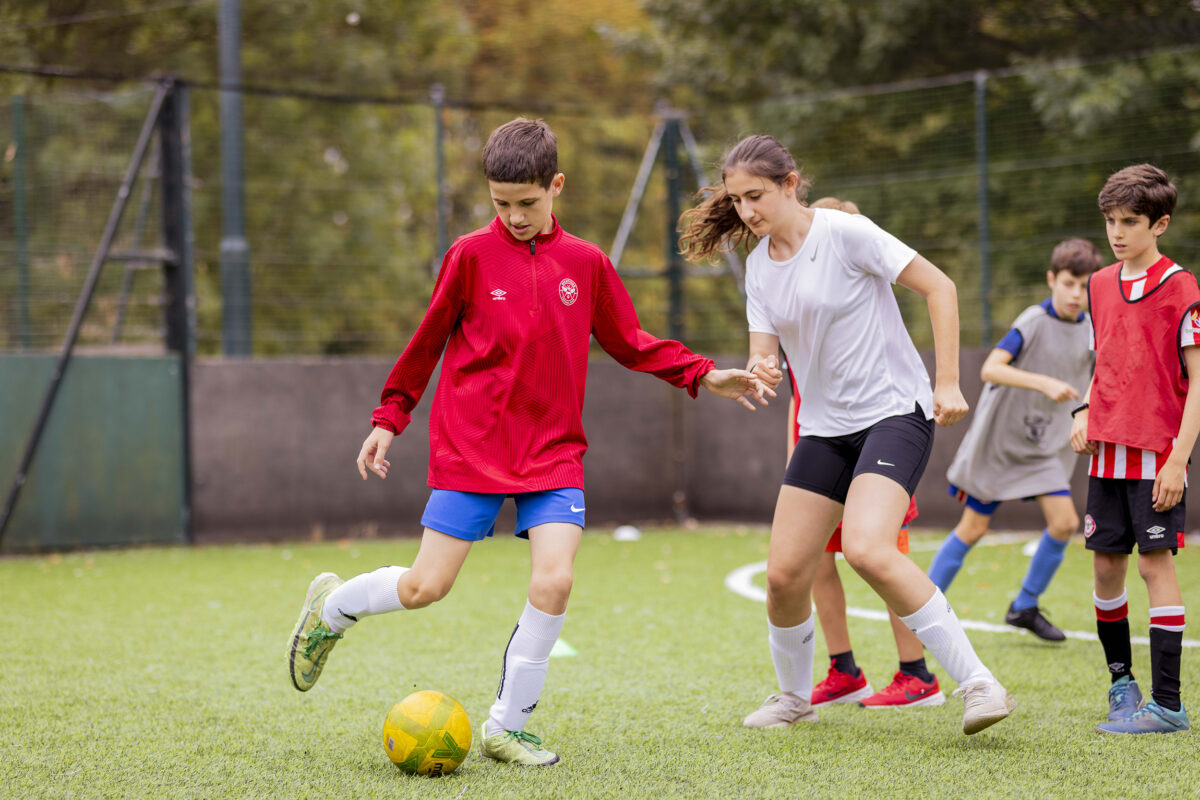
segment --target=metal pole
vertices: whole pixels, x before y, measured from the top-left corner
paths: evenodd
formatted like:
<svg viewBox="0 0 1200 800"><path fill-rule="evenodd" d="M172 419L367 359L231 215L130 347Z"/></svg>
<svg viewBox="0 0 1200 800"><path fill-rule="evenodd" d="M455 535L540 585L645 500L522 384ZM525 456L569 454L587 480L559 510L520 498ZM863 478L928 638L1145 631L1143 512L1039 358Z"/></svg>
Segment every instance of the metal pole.
<svg viewBox="0 0 1200 800"><path fill-rule="evenodd" d="M668 332L669 339L682 340L684 333L684 298L683 289L684 263L679 251L677 226L682 206L682 179L678 148L680 138L679 131L680 121L676 115L666 119L663 140L664 164L666 183L667 214L665 237L666 274L668 281L669 309Z"/></svg>
<svg viewBox="0 0 1200 800"><path fill-rule="evenodd" d="M988 347L992 342L991 276L990 255L988 168L987 135L987 71L980 70L975 73L976 149L978 194L980 269L980 294L982 327L981 336L981 346Z"/></svg>
<svg viewBox="0 0 1200 800"><path fill-rule="evenodd" d="M178 84L164 107L160 129L160 168L162 183L163 242L174 257L172 261L164 263L164 298L167 348L178 353L180 370L182 458L182 494L181 523L186 540L192 542L191 514L190 362L194 347L194 325L195 303L193 281L194 249L194 233L192 228L190 127L188 93L186 86Z"/></svg>
<svg viewBox="0 0 1200 800"><path fill-rule="evenodd" d="M433 84L430 92L434 110L435 122L436 203L437 225L437 254L433 269L435 276L440 270L441 262L448 248L448 229L449 207L445 173L444 143L445 135L445 90L441 84Z"/></svg>
<svg viewBox="0 0 1200 800"><path fill-rule="evenodd" d="M244 171L242 97L240 91L226 89L220 92L220 145L222 169L222 236L220 244L220 267L223 314L223 348L226 356L246 357L252 354L252 289L249 262L249 246L245 234ZM240 0L220 0L218 12L220 84L224 87L241 87L240 34Z"/></svg>
<svg viewBox="0 0 1200 800"><path fill-rule="evenodd" d="M145 228L150 202L153 194L155 180L158 176L161 159L157 141L150 157L149 175L143 176L141 198L135 219L131 245L134 251L138 251ZM129 300L131 295L134 275L142 267L137 262L128 261L125 265L121 288L117 304L116 317L110 342L115 345L119 343Z"/></svg>
<svg viewBox="0 0 1200 800"><path fill-rule="evenodd" d="M171 88L169 84L163 83L158 86L139 136L132 158L103 232L99 246L88 273L35 423L18 466L13 482L0 515L0 543L12 513L55 400L67 367L85 315L99 280L103 265L107 257L129 199L133 184L146 155L152 135L158 123L165 99Z"/></svg>
<svg viewBox="0 0 1200 800"><path fill-rule="evenodd" d="M17 299L17 340L21 348L28 349L31 345L30 320L30 280L28 242L28 224L26 202L25 167L27 158L24 119L24 96L15 96L12 100L12 120L15 149L13 178L14 206L14 227L18 276Z"/></svg>
<svg viewBox="0 0 1200 800"><path fill-rule="evenodd" d="M615 269L619 269L625 247L637 218L638 211L662 142L664 123L660 120L655 126L640 165L631 194L626 206L610 251L610 257Z"/></svg>
<svg viewBox="0 0 1200 800"><path fill-rule="evenodd" d="M679 114L668 110L664 115L664 125L661 145L666 184L666 211L665 252L669 302L668 335L671 339L682 340L684 333L684 263L679 251L677 226L682 204L682 165L679 158L680 120ZM677 522L682 523L689 517L688 498L687 451L685 409L683 398L679 392L671 392L672 447L675 488L673 492L673 509Z"/></svg>

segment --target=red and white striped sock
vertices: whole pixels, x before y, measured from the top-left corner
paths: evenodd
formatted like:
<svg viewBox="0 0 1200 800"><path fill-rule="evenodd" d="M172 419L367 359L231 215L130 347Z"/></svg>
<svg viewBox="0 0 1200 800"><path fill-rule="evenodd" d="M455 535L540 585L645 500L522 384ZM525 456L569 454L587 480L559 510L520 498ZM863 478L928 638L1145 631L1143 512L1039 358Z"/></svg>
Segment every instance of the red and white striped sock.
<svg viewBox="0 0 1200 800"><path fill-rule="evenodd" d="M1126 676L1132 677L1132 652L1129 627L1127 594L1124 588L1118 597L1104 600L1094 593L1093 597L1097 616L1097 633L1103 648L1111 680L1115 681Z"/></svg>
<svg viewBox="0 0 1200 800"><path fill-rule="evenodd" d="M1150 644L1153 680L1152 697L1157 704L1176 712L1182 707L1180 693L1180 670L1183 632L1185 628L1185 608L1181 606L1160 606L1149 609L1150 621Z"/></svg>

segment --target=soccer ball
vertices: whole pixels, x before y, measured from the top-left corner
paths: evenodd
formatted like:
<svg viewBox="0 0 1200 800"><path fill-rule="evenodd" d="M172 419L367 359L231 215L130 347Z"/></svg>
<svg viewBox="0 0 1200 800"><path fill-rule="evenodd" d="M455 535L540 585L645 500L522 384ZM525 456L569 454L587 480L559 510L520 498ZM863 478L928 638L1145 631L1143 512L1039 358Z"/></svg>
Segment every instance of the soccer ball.
<svg viewBox="0 0 1200 800"><path fill-rule="evenodd" d="M472 740L471 724L464 708L456 699L439 691L426 690L413 693L393 706L387 715L383 728L383 744L390 760L402 771L424 775L439 776L452 772L459 766L469 752Z"/></svg>

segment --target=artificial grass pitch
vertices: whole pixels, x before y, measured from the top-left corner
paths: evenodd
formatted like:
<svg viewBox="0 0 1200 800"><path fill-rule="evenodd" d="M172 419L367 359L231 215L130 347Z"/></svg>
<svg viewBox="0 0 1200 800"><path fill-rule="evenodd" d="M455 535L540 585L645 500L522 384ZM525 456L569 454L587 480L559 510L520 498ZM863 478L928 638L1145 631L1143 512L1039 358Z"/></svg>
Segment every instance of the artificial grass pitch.
<svg viewBox="0 0 1200 800"><path fill-rule="evenodd" d="M505 536L476 545L450 597L428 609L365 619L336 647L317 686L305 695L291 688L283 650L310 579L324 569L347 577L387 563L410 564L417 544L411 540L112 551L0 559L7 635L0 684L0 796L18 798L521 798L1044 797L1192 797L1200 783L1200 741L1195 733L1108 738L1093 731L1105 712L1108 680L1099 643L1075 640L1052 646L1021 633L968 631L979 654L1020 702L1013 717L971 738L961 735L961 699L936 708L881 711L846 705L822 709L820 722L771 731L746 731L740 720L774 690L764 606L724 588L728 572L766 558L767 533L760 529L709 528L697 531L649 530L640 541L618 542L602 530L584 536L564 637L577 654L552 660L545 691L528 728L564 759L551 769L521 769L482 760L475 750L455 773L438 780L403 774L390 763L380 743L384 716L394 703L417 689L438 689L461 699L477 730L495 694L503 650L523 605L528 577L528 544ZM962 619L999 624L1029 562L1017 542L974 550L948 595ZM1090 557L1077 537L1042 603L1053 621L1066 630L1094 631ZM887 622L850 618L856 659L878 690L896 669L896 654ZM1200 566L1189 546L1176 559L1186 607L1200 614ZM1200 647L1184 647L1183 698L1200 724ZM1146 592L1134 565L1128 584L1133 634L1146 636ZM840 566L851 606L882 609L882 604L844 564ZM1148 696L1151 675L1147 647L1134 645L1135 671ZM818 645L816 680L825 676L825 651ZM955 686L930 658L947 694ZM943 530L913 540L935 546ZM915 551L914 560L926 567L932 551Z"/></svg>

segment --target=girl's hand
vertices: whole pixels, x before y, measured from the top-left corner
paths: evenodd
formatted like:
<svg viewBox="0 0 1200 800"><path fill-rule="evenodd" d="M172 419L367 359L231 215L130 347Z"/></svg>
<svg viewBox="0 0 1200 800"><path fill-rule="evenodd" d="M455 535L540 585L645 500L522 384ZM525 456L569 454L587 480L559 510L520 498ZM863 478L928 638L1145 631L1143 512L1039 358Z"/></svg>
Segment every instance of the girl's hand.
<svg viewBox="0 0 1200 800"><path fill-rule="evenodd" d="M756 363L752 369L754 375L762 384L774 390L782 380L783 374L777 365L777 359L775 355L770 355L765 359Z"/></svg>
<svg viewBox="0 0 1200 800"><path fill-rule="evenodd" d="M969 407L957 383L951 385L936 385L933 394L933 413L935 424L942 426L952 426L961 420L969 411Z"/></svg>

